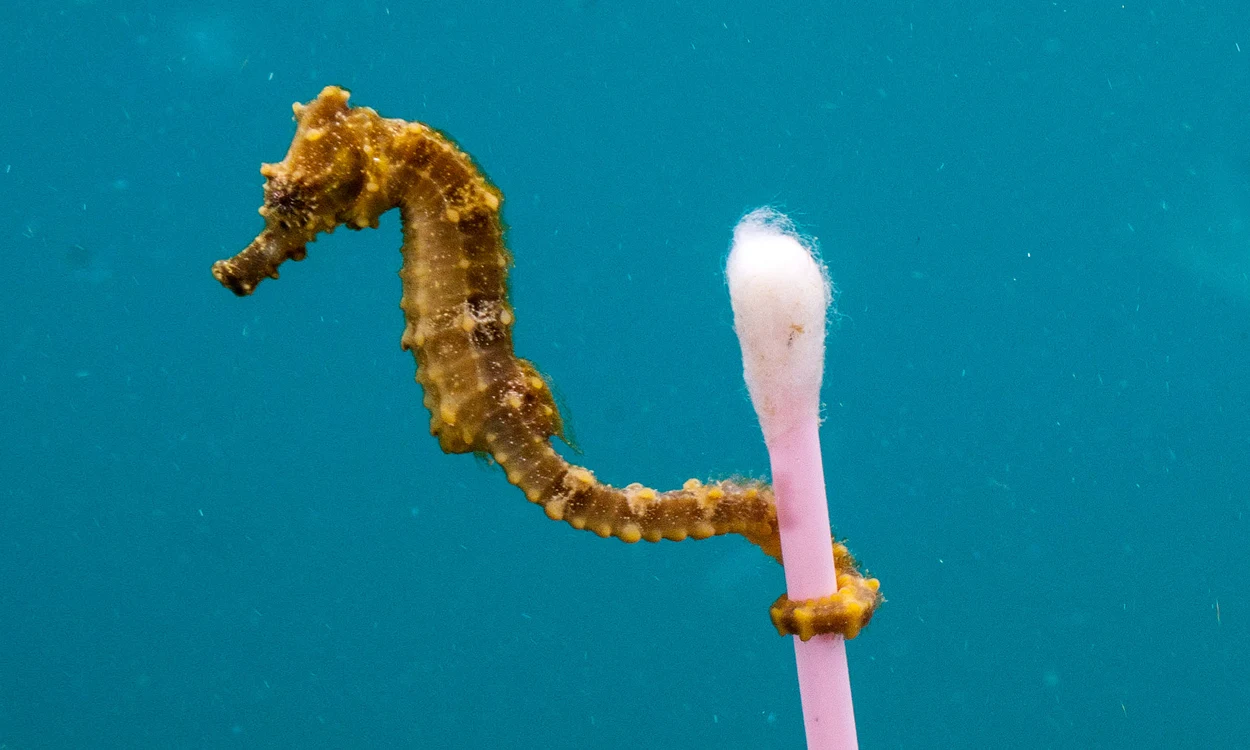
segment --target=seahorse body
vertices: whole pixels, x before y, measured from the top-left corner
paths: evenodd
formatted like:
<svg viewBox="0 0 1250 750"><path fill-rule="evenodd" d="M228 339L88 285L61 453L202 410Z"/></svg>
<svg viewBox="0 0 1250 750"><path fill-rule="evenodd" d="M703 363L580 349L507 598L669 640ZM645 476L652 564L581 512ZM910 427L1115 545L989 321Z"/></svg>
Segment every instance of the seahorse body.
<svg viewBox="0 0 1250 750"><path fill-rule="evenodd" d="M445 453L488 453L532 503L541 504L550 518L626 542L695 539L730 533L741 534L780 562L781 552L772 488L759 481L687 482L679 489L662 493L635 483L621 489L599 482L590 470L569 464L551 445L551 436L562 436L562 422L548 384L532 363L514 355L511 329L516 318L506 296L510 260L499 215L504 196L451 140L425 124L383 118L370 108L348 106L348 92L332 85L307 105L294 104L297 132L284 161L261 166L265 183L264 230L237 256L213 264L213 276L241 297L252 293L264 277L278 277L278 266L287 259L302 260L315 236L344 224L353 229L376 227L381 213L399 207L403 224L402 307L406 322L400 345L413 352L432 431ZM782 595L771 610L778 631L807 637L833 631L852 639L869 620L881 600L876 579L864 579L843 545L834 545L840 590L827 599L792 603Z"/></svg>

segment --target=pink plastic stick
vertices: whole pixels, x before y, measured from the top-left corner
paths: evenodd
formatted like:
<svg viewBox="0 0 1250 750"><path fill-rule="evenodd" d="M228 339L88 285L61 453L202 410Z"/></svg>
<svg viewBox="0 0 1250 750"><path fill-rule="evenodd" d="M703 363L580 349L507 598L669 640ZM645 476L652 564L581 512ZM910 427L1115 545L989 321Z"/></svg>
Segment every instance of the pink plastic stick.
<svg viewBox="0 0 1250 750"><path fill-rule="evenodd" d="M787 218L771 209L760 209L744 217L735 229L733 246L726 269L734 313L735 327L743 351L744 375L769 450L778 515L788 596L794 600L826 597L837 589L818 430L827 310L831 299L831 287L810 243L798 235ZM846 750L858 748L844 638L823 634L804 642L794 639L808 750Z"/></svg>
<svg viewBox="0 0 1250 750"><path fill-rule="evenodd" d="M788 597L794 600L824 597L836 591L836 574L831 551L832 545L819 439L817 414L813 414L795 429L767 440L777 503ZM857 738L844 639L837 635L818 635L804 642L794 637L797 668L808 746L811 750L857 748Z"/></svg>

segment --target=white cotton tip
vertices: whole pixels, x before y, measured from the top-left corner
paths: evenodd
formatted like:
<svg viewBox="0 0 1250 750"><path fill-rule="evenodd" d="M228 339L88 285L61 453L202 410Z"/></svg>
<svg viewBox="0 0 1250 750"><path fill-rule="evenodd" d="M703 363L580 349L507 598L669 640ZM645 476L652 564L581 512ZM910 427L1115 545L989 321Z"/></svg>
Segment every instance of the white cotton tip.
<svg viewBox="0 0 1250 750"><path fill-rule="evenodd" d="M768 208L760 208L744 216L736 226L726 270L736 330L743 355L745 379L766 440L794 428L801 420L818 419L824 355L827 311L831 301L831 286L824 267L816 257L811 241L800 236L787 216Z"/></svg>

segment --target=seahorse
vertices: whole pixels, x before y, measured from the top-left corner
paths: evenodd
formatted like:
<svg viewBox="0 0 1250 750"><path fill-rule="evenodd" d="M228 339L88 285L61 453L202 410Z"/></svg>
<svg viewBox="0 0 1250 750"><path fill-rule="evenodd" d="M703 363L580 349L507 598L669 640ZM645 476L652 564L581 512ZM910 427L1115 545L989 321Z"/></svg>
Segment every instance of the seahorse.
<svg viewBox="0 0 1250 750"><path fill-rule="evenodd" d="M406 322L400 345L413 353L432 432L444 452L487 454L531 502L542 506L549 518L629 543L740 534L782 563L776 508L771 487L757 480L728 480L706 483L691 478L679 489L663 492L636 483L620 488L601 483L589 469L570 464L552 445L551 437L563 437L563 423L547 380L530 361L515 356L512 337L515 315L508 299L509 252L500 215L503 195L452 140L426 124L382 117L368 107L349 107L347 90L329 85L308 105L293 104L297 129L284 160L264 166L264 229L241 253L212 265L215 279L240 296L250 295L265 277L277 278L281 263L306 258L308 243L342 225L352 229L376 228L381 214L398 207L403 228L400 306ZM807 640L818 633L837 633L853 639L868 622L882 599L877 579L865 578L844 544L833 544L839 589L828 598L793 602L782 594L769 610L777 631Z"/></svg>

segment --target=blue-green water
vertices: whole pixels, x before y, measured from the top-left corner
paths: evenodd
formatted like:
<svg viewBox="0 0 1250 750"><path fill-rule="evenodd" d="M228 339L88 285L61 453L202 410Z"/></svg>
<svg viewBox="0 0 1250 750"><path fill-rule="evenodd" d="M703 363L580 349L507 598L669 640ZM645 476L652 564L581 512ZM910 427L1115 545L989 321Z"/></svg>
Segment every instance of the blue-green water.
<svg viewBox="0 0 1250 750"><path fill-rule="evenodd" d="M803 736L791 646L772 631L765 608L784 586L781 569L739 538L631 547L550 522L493 469L437 451L400 337L398 224L325 238L250 299L235 299L208 275L209 264L242 248L260 227L260 162L280 159L293 132L289 106L336 82L385 115L424 120L453 134L508 196L517 346L555 381L586 463L605 481L673 487L687 478L766 473L767 459L743 385L722 271L731 226L744 211L767 202L791 211L819 240L841 294L828 354L824 439L832 515L890 599L849 652L863 748L1250 747L1250 363L1250 6L1239 2L778 4L649 2L447 3L134 4L84 1L11 3L0 26L0 66L9 96L0 113L0 405L0 748L344 747L515 748L798 748Z"/></svg>

